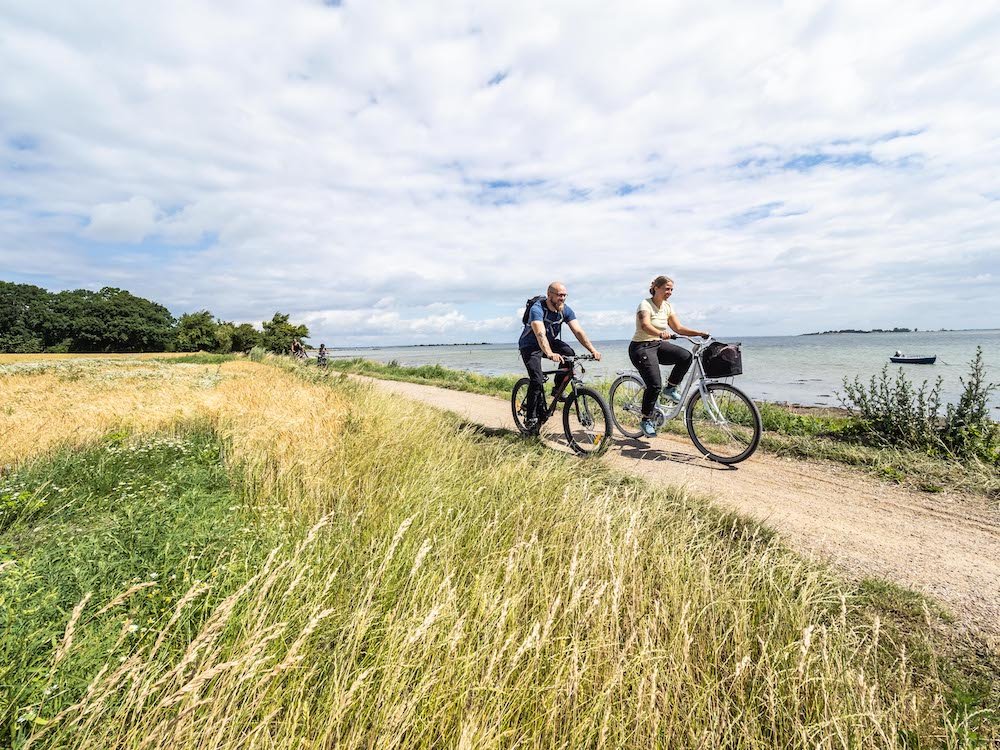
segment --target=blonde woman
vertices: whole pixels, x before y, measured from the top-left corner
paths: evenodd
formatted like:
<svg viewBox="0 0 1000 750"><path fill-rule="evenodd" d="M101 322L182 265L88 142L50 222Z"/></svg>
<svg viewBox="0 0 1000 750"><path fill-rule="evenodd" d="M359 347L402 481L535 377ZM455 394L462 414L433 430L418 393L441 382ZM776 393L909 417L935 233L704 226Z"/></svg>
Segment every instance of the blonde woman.
<svg viewBox="0 0 1000 750"><path fill-rule="evenodd" d="M636 312L636 329L628 350L630 360L638 371L646 387L642 403L642 418L639 426L646 437L655 437L656 433L652 419L654 407L661 388L660 365L673 365L672 369L662 392L665 397L676 403L682 400L678 388L691 365L692 357L690 351L668 341L671 337L671 331L682 335L708 337L709 333L689 328L682 325L668 300L674 289L673 279L660 275L653 280L650 287L650 297L641 301Z"/></svg>

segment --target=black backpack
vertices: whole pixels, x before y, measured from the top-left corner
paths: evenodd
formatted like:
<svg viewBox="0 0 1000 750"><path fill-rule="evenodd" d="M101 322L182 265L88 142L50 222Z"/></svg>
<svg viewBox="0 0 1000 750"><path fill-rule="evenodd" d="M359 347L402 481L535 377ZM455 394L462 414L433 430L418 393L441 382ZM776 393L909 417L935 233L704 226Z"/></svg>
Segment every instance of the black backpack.
<svg viewBox="0 0 1000 750"><path fill-rule="evenodd" d="M537 302L546 298L546 295L536 295L536 296L529 298L526 303L521 322L527 326L531 307Z"/></svg>

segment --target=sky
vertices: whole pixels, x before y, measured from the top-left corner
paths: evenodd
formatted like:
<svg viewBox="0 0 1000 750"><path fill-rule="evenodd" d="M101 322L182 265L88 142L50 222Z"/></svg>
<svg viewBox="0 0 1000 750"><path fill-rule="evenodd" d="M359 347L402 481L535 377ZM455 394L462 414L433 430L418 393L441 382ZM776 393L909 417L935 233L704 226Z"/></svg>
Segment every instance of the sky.
<svg viewBox="0 0 1000 750"><path fill-rule="evenodd" d="M0 279L57 290L114 286L165 304L175 315L207 309L223 320L258 322L281 310L309 327L313 345L346 346L517 340L524 301L559 279L584 329L594 339L627 338L651 278L662 273L675 279L674 307L682 324L724 335L780 335L841 328L1000 328L1000 11L991 3L891 2L522 2L256 0L34 3L0 0Z"/></svg>

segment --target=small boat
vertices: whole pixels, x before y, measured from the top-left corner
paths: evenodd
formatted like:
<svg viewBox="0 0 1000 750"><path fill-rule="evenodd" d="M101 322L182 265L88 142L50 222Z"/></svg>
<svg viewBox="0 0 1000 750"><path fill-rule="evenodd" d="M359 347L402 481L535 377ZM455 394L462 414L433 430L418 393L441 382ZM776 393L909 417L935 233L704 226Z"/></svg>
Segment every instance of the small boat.
<svg viewBox="0 0 1000 750"><path fill-rule="evenodd" d="M904 355L899 350L894 355L890 356L890 362L900 364L912 364L933 365L936 360L936 355L927 356L925 355Z"/></svg>

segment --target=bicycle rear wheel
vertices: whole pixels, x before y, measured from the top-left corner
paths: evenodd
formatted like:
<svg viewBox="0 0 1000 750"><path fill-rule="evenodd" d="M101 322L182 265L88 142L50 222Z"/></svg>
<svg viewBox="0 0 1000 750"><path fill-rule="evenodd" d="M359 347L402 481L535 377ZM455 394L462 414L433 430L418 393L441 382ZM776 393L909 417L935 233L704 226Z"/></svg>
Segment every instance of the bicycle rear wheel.
<svg viewBox="0 0 1000 750"><path fill-rule="evenodd" d="M632 375L622 375L613 382L609 394L610 407L615 427L626 437L637 438L643 435L642 431L639 425L642 415L641 410L645 385L640 379Z"/></svg>
<svg viewBox="0 0 1000 750"><path fill-rule="evenodd" d="M569 446L579 455L602 455L610 445L613 432L613 418L609 406L597 392L587 387L579 387L575 394L570 396L563 409L563 422L564 430Z"/></svg>
<svg viewBox="0 0 1000 750"><path fill-rule="evenodd" d="M762 424L758 409L749 397L736 387L722 383L711 383L705 386L705 396L700 389L695 390L687 405L685 419L688 433L696 448L711 460L725 464L734 464L745 460L751 456L757 448L762 434Z"/></svg>
<svg viewBox="0 0 1000 750"><path fill-rule="evenodd" d="M525 435L532 434L526 425L528 417L526 407L528 388L530 380L526 377L518 380L515 384L512 390L511 401L511 405L513 420L516 427L521 434Z"/></svg>

